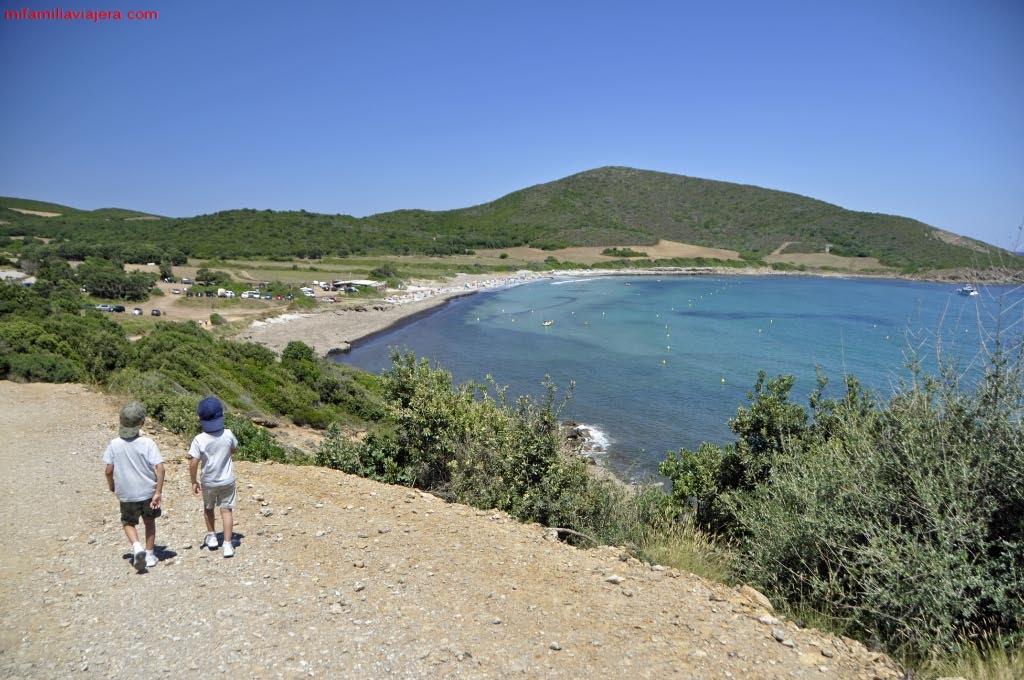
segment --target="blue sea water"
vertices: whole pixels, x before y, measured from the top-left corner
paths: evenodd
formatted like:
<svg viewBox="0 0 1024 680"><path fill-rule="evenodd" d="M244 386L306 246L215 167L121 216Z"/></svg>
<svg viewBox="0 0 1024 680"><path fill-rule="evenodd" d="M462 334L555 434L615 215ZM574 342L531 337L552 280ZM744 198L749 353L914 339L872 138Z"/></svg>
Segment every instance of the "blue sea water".
<svg viewBox="0 0 1024 680"><path fill-rule="evenodd" d="M884 397L908 374L906 363L914 355L933 371L939 355L958 362L965 373L983 369L982 351L1002 309L1004 327L1020 336L1021 291L1007 288L982 288L981 296L959 296L954 285L890 280L790 276L676 277L615 277L545 280L453 300L433 314L357 345L339 361L376 373L390 366L390 348L409 350L450 370L458 383L491 375L514 394L542 394L541 383L548 374L562 391L574 380L573 396L561 416L595 428L608 440L600 461L631 480L651 478L668 451L734 440L727 424L754 385L759 371L796 376L793 398L803 404L815 386L818 367L830 381L830 395L842 394L844 374L852 374L866 387Z"/></svg>

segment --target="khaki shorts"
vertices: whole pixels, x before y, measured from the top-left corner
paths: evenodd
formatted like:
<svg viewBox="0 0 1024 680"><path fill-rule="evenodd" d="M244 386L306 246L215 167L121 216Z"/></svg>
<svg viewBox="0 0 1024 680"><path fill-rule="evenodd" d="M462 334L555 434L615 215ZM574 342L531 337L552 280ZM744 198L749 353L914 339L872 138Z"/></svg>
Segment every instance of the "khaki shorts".
<svg viewBox="0 0 1024 680"><path fill-rule="evenodd" d="M151 499L148 500L133 502L120 502L121 519L122 525L126 525L137 526L140 517L147 519L155 519L161 515L161 508L150 508Z"/></svg>
<svg viewBox="0 0 1024 680"><path fill-rule="evenodd" d="M203 500L205 509L212 509L219 506L224 509L231 509L235 508L237 503L236 488L236 484L232 483L227 485L216 487L203 487L202 492Z"/></svg>

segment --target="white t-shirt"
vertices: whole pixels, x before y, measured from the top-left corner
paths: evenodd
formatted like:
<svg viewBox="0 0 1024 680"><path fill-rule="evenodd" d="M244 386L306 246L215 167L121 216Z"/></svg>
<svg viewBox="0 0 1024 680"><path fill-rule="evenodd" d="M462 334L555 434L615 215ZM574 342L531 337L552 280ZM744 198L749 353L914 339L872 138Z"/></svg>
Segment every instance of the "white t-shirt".
<svg viewBox="0 0 1024 680"><path fill-rule="evenodd" d="M114 478L115 494L120 502L136 502L150 500L156 490L157 478L155 466L164 462L156 443L148 437L139 436L129 441L119 437L111 440L103 455L103 462L114 466Z"/></svg>
<svg viewBox="0 0 1024 680"><path fill-rule="evenodd" d="M200 459L202 463L201 482L203 487L211 488L229 485L235 481L231 452L238 447L238 441L230 429L225 429L218 435L202 432L193 439L189 451L189 457Z"/></svg>

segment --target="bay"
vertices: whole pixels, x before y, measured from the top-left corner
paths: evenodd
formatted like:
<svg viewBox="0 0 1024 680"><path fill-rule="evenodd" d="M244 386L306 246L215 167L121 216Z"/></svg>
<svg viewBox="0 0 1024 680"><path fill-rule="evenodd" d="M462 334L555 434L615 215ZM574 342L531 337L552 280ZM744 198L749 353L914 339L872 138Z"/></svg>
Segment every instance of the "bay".
<svg viewBox="0 0 1024 680"><path fill-rule="evenodd" d="M668 451L696 447L703 441L721 444L734 439L727 426L763 369L769 377L791 373L796 379L792 398L802 404L815 387L818 369L830 380L828 394L842 394L844 375L851 374L880 397L888 397L901 379L908 379L907 361L916 355L927 370L935 371L940 357L957 362L962 373L979 375L1000 313L1005 333L1020 335L1021 290L991 287L972 297L957 294L957 287L949 284L858 278L744 275L716 277L615 276L545 280L452 300L434 313L356 345L340 362L376 373L390 367L390 350L411 351L450 371L457 382L480 381L490 375L513 394L541 395L546 375L563 391L574 381L572 397L561 416L594 428L601 446L595 457L630 481L651 479Z"/></svg>

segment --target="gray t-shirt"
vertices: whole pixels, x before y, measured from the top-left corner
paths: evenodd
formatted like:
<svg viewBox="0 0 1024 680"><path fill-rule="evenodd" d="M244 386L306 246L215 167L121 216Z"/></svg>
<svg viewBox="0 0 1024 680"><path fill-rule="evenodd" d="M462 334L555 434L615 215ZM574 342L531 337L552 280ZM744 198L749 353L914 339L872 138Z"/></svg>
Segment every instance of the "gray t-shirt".
<svg viewBox="0 0 1024 680"><path fill-rule="evenodd" d="M112 439L103 455L104 463L113 465L115 494L120 502L137 502L150 500L156 490L157 478L155 467L164 462L156 443L148 437L139 436L131 440L120 438Z"/></svg>
<svg viewBox="0 0 1024 680"><path fill-rule="evenodd" d="M203 487L211 488L229 485L235 481L231 452L238 448L238 441L230 429L224 429L219 435L202 432L193 439L189 451L189 457L200 459L202 464L201 483Z"/></svg>

